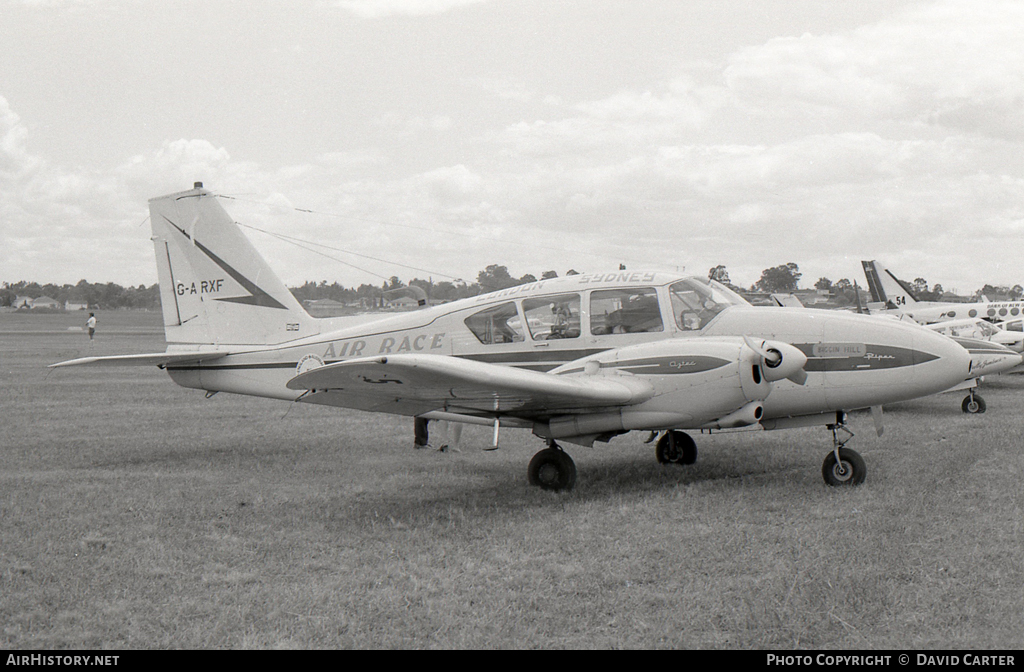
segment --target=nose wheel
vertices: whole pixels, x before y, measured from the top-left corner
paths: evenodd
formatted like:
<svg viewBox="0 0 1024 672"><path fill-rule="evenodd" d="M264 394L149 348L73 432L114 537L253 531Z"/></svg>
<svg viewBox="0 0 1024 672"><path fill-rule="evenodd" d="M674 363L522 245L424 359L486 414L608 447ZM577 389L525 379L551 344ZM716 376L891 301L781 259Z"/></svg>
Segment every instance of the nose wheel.
<svg viewBox="0 0 1024 672"><path fill-rule="evenodd" d="M972 391L963 401L961 406L963 413L976 414L984 413L987 407L983 398Z"/></svg>
<svg viewBox="0 0 1024 672"><path fill-rule="evenodd" d="M833 450L825 457L822 467L822 474L825 481L829 486L852 485L860 485L866 478L866 465L860 454L844 446L855 435L842 423L827 425L832 432L833 444ZM839 438L839 432L844 432L847 436L843 439Z"/></svg>

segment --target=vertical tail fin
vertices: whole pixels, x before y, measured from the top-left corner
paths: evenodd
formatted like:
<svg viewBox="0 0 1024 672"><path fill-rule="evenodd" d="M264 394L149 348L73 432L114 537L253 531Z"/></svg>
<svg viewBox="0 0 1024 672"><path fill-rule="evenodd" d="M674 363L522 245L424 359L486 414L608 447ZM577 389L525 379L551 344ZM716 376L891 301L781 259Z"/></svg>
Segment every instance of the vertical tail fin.
<svg viewBox="0 0 1024 672"><path fill-rule="evenodd" d="M167 344L273 345L313 335L320 331L316 320L310 317L236 225L212 194L197 183L194 189L149 200L150 214Z"/></svg>
<svg viewBox="0 0 1024 672"><path fill-rule="evenodd" d="M856 310L858 314L867 314L868 312L861 303L860 289L857 284L856 280L854 280L853 287L855 295L856 306Z"/></svg>
<svg viewBox="0 0 1024 672"><path fill-rule="evenodd" d="M875 265L876 261L866 261L862 260L862 265L868 285L868 287L871 297L871 301L875 303L886 303L886 298L885 293L881 285Z"/></svg>
<svg viewBox="0 0 1024 672"><path fill-rule="evenodd" d="M861 261L863 266L873 301L885 303L888 308L903 308L915 305L918 301L913 292L907 284L900 280L887 269L883 267L875 261Z"/></svg>

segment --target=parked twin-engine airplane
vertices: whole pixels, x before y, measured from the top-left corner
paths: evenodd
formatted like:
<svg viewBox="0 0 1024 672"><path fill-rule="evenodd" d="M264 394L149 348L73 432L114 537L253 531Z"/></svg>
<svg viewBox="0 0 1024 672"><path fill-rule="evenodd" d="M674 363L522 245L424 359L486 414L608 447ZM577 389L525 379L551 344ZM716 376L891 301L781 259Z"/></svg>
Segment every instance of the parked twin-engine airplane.
<svg viewBox="0 0 1024 672"><path fill-rule="evenodd" d="M1022 314L1023 302L995 302L963 303L918 301L909 286L876 261L861 261L874 305L879 306L883 314L910 320L953 339L970 353L972 361L970 374L967 380L947 391L969 390L960 407L966 413L985 413L986 403L976 390L982 376L999 374L1017 369L1020 365L1020 339L1011 332L1003 332L991 322Z"/></svg>
<svg viewBox="0 0 1024 672"><path fill-rule="evenodd" d="M992 322L1008 320L1024 314L1024 301L1015 301L955 303L947 302L919 301L908 285L876 261L861 261L867 279L873 303L881 305L883 309L905 315L922 324L930 324L943 321L962 318L981 318Z"/></svg>
<svg viewBox="0 0 1024 672"><path fill-rule="evenodd" d="M316 319L307 314L211 194L198 182L194 189L149 201L168 351L154 354L81 358L52 366L146 364L163 367L179 386L215 391L494 426L496 445L499 425L528 428L549 446L533 456L528 469L529 482L551 491L572 488L577 477L574 463L557 442L590 445L636 429L661 433L655 452L660 463L693 463L697 445L683 430L712 430L745 427L771 429L823 425L832 431L833 445L821 468L828 485L861 483L867 473L862 457L844 445L851 436L844 411L872 407L879 421L881 405L941 392L964 380L969 368L969 353L951 340L918 327L853 314L792 308L755 308L719 283L656 272L620 271L569 276L527 284L439 306L395 315Z"/></svg>

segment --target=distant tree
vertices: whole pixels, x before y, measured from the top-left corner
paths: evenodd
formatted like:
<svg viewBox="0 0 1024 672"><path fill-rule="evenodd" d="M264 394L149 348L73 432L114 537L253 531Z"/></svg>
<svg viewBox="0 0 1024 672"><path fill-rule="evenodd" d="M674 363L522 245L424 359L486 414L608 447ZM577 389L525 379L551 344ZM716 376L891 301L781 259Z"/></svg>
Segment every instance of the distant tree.
<svg viewBox="0 0 1024 672"><path fill-rule="evenodd" d="M999 290L998 288L986 283L979 292L980 295L985 297L992 301L997 300L1000 294Z"/></svg>
<svg viewBox="0 0 1024 672"><path fill-rule="evenodd" d="M914 280L911 284L911 288L916 296L920 297L928 292L928 284L926 280L919 277Z"/></svg>
<svg viewBox="0 0 1024 672"><path fill-rule="evenodd" d="M1011 288L1010 297L1012 298L1010 299L1015 301L1020 300L1023 295L1024 297L1024 286L1017 284Z"/></svg>
<svg viewBox="0 0 1024 672"><path fill-rule="evenodd" d="M380 304L382 293L382 289L374 285L370 285L363 283L356 290L356 298L361 301L364 306L369 307L375 307Z"/></svg>
<svg viewBox="0 0 1024 672"><path fill-rule="evenodd" d="M835 303L839 305L849 305L856 302L856 293L852 283L847 277L839 280L832 285L831 290Z"/></svg>
<svg viewBox="0 0 1024 672"><path fill-rule="evenodd" d="M566 276L578 275L581 273L573 269L571 269L566 272Z"/></svg>
<svg viewBox="0 0 1024 672"><path fill-rule="evenodd" d="M832 290L833 284L831 280L825 277L821 277L815 283L814 287L819 290Z"/></svg>
<svg viewBox="0 0 1024 672"><path fill-rule="evenodd" d="M506 267L501 265L491 264L478 273L477 282L484 293L495 291L517 285L520 282L511 277Z"/></svg>
<svg viewBox="0 0 1024 672"><path fill-rule="evenodd" d="M407 283L411 287L418 287L422 289L429 300L433 298L434 284L430 279L424 280L418 278L414 278Z"/></svg>
<svg viewBox="0 0 1024 672"><path fill-rule="evenodd" d="M724 265L718 265L710 269L707 277L711 280L720 282L727 285L731 284L729 274Z"/></svg>
<svg viewBox="0 0 1024 672"><path fill-rule="evenodd" d="M544 280L548 279L557 278L558 276L557 272L553 270L549 270L542 273L541 279Z"/></svg>
<svg viewBox="0 0 1024 672"><path fill-rule="evenodd" d="M755 285L756 289L763 292L794 292L798 287L799 278L803 275L799 272L797 264L790 262L785 265L777 266L763 271L761 278Z"/></svg>

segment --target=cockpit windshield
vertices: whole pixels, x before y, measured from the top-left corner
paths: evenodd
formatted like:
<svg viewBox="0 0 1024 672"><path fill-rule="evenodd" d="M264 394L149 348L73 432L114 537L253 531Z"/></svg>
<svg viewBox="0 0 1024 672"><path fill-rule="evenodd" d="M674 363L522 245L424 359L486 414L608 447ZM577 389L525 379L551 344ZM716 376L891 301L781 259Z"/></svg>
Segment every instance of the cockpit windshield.
<svg viewBox="0 0 1024 672"><path fill-rule="evenodd" d="M688 331L700 330L712 319L725 308L735 305L749 305L742 297L718 282L693 278L689 278L670 285L669 290L673 315L679 328Z"/></svg>

